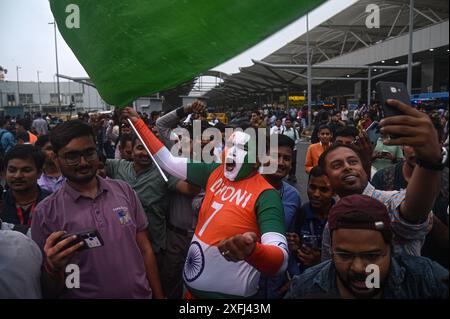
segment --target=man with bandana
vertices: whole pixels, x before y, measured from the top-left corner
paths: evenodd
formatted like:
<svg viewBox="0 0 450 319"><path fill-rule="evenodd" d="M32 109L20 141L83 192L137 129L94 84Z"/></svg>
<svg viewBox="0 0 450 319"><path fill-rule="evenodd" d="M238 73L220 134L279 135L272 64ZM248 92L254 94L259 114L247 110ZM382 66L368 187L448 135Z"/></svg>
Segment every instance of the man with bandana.
<svg viewBox="0 0 450 319"><path fill-rule="evenodd" d="M229 138L234 146L225 148L225 163L194 163L185 158L175 157L169 151L151 132L133 109L125 108L124 115L130 118L156 160L166 172L178 178L204 188L206 192L199 214L198 221L188 253L183 273L183 277L187 288L186 298L249 298L257 293L260 274L271 276L281 273L286 270L288 258L283 209L279 194L258 172L259 163L251 158L256 150L256 141L251 139L249 134L237 131ZM183 108L178 108L180 118L184 117Z"/></svg>

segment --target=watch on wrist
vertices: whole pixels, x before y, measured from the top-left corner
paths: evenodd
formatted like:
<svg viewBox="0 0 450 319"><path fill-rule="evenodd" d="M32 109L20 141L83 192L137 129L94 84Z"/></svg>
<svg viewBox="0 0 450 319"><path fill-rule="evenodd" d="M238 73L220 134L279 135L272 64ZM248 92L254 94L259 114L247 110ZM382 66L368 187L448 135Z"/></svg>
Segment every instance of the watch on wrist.
<svg viewBox="0 0 450 319"><path fill-rule="evenodd" d="M438 163L431 163L424 160L419 159L421 158L416 158L416 161L417 165L423 168L436 171L442 171L445 167L448 157L448 152L446 148L442 146L441 161Z"/></svg>

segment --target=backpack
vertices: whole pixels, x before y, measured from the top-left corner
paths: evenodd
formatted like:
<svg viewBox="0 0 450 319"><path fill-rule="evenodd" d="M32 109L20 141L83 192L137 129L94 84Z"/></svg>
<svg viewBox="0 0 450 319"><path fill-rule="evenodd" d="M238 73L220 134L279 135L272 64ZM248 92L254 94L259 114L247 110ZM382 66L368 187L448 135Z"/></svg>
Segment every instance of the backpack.
<svg viewBox="0 0 450 319"><path fill-rule="evenodd" d="M296 128L293 128L294 132L294 138L296 142L299 138L299 134ZM281 135L284 135L285 129L285 128L284 126L281 132Z"/></svg>

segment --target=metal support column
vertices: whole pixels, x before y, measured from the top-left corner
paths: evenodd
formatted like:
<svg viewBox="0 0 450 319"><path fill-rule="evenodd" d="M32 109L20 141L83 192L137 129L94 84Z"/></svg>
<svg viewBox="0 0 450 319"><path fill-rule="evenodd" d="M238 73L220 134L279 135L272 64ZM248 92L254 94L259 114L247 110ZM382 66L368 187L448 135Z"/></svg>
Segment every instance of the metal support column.
<svg viewBox="0 0 450 319"><path fill-rule="evenodd" d="M307 30L306 37L307 47L306 51L307 57L307 82L308 90L307 94L308 102L308 127L310 128L312 125L312 100L311 102L312 94L312 72L310 54L309 32L309 13L307 13L306 18Z"/></svg>
<svg viewBox="0 0 450 319"><path fill-rule="evenodd" d="M412 66L413 62L413 41L414 19L414 0L410 0L410 8L409 29L409 46L408 61L407 82L407 88L410 95L412 95L412 74L413 70Z"/></svg>
<svg viewBox="0 0 450 319"><path fill-rule="evenodd" d="M372 69L373 68L369 67L368 72L368 76L367 93L367 106L370 106L371 104L371 89L372 73Z"/></svg>

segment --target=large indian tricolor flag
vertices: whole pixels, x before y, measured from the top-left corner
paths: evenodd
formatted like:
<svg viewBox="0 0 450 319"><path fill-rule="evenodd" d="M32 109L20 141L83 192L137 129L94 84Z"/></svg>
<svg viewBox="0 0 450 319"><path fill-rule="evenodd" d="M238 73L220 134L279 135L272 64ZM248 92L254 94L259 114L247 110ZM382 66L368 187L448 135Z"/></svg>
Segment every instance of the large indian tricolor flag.
<svg viewBox="0 0 450 319"><path fill-rule="evenodd" d="M109 104L122 106L127 104L138 97L175 87L224 62L251 47L299 18L326 0L50 0L50 6L61 34L96 86L103 99Z"/></svg>

